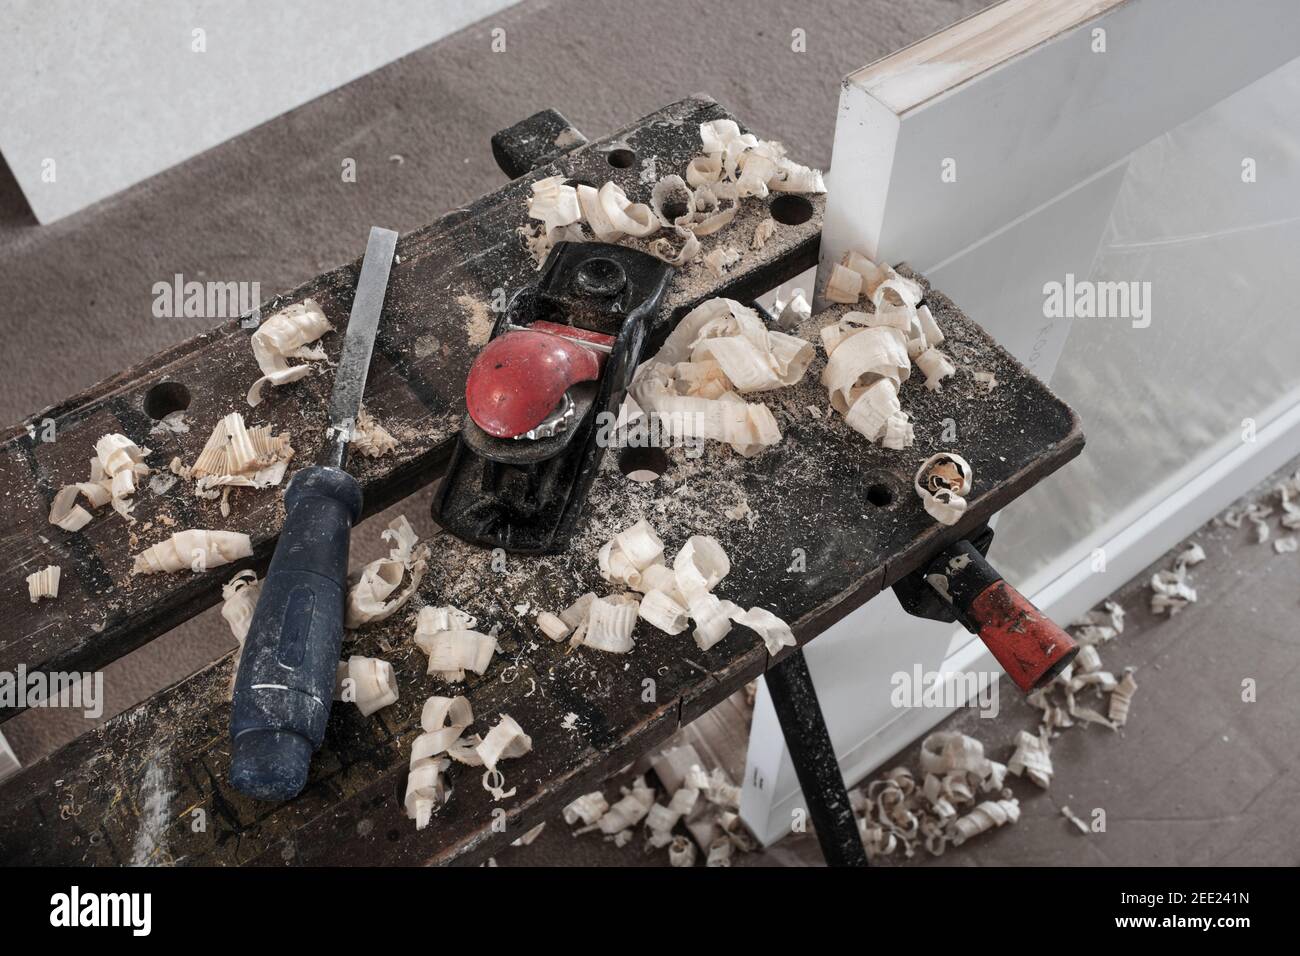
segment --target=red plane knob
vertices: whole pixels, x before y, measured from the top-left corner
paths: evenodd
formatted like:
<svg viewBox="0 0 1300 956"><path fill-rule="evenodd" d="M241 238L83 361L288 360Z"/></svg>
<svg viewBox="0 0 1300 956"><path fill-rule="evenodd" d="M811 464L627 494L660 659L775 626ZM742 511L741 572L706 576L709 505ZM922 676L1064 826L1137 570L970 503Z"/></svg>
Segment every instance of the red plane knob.
<svg viewBox="0 0 1300 956"><path fill-rule="evenodd" d="M472 365L466 383L467 408L473 421L488 434L500 438L512 438L536 428L558 405L571 385L600 378L601 359L596 353L565 337L533 330L517 330L505 333L489 342Z"/></svg>

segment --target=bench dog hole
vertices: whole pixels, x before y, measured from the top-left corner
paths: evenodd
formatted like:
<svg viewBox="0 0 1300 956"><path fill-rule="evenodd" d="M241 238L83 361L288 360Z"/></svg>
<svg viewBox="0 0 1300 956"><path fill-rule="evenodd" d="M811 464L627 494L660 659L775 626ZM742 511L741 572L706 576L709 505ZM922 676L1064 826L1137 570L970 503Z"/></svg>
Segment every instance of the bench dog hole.
<svg viewBox="0 0 1300 956"><path fill-rule="evenodd" d="M812 217L813 211L812 203L804 196L788 194L781 194L772 200L770 204L770 211L773 218L780 223L787 225L798 225L808 221Z"/></svg>
<svg viewBox="0 0 1300 956"><path fill-rule="evenodd" d="M893 500L893 493L891 488L883 483L877 482L870 485L867 489L866 495L868 502L877 507L884 507L890 504Z"/></svg>
<svg viewBox="0 0 1300 956"><path fill-rule="evenodd" d="M188 409L192 398L187 387L178 382L166 381L155 385L147 392L144 401L144 410L153 420L160 420L173 413Z"/></svg>
<svg viewBox="0 0 1300 956"><path fill-rule="evenodd" d="M619 456L618 465L620 472L631 480L642 482L650 482L659 478L668 468L668 456L663 449L655 447L629 447L622 450Z"/></svg>
<svg viewBox="0 0 1300 956"><path fill-rule="evenodd" d="M630 168L633 164L637 155L633 150L626 148L617 148L610 151L606 154L607 161L610 166L617 168Z"/></svg>

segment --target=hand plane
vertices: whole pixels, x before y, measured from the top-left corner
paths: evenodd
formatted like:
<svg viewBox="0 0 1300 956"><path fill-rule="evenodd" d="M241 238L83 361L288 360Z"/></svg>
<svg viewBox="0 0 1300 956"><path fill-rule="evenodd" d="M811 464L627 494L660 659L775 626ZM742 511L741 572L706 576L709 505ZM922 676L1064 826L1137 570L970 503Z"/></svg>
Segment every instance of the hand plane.
<svg viewBox="0 0 1300 956"><path fill-rule="evenodd" d="M674 271L671 266L643 252L612 244L560 242L551 250L538 283L517 292L495 322L492 336L473 363L466 379L466 415L447 472L435 493L432 514L437 524L470 543L517 553L542 554L563 551L575 529L604 452L599 425L603 417L616 415L649 337L663 325L659 310Z"/></svg>

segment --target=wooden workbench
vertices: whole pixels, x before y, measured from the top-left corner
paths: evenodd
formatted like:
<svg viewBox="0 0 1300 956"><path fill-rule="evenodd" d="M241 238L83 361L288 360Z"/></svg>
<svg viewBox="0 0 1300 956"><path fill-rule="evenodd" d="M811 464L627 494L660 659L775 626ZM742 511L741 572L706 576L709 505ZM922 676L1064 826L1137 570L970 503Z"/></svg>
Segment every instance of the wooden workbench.
<svg viewBox="0 0 1300 956"><path fill-rule="evenodd" d="M643 516L652 521L672 554L690 534L715 534L732 557L733 571L715 593L745 607L766 607L789 621L803 643L988 518L1081 450L1083 437L1072 413L939 293L927 296L959 371L939 393L927 392L916 374L900 394L916 425L916 444L900 453L870 445L829 411L819 356L800 385L763 395L785 433L782 442L751 460L713 443L696 459L676 448L661 479L644 486L622 477L617 453L607 455L589 501L587 522L565 555L509 559L494 570L489 553L442 534L417 599L389 621L347 634L343 653L385 657L397 670L402 700L370 717L338 705L305 793L282 806L252 802L227 785L230 655L85 735L0 788L0 863L419 863L480 861L673 733L774 663L754 633L740 627L705 654L687 633L671 637L639 623L633 652L616 656L549 642L531 622L537 610L561 610L585 591L608 592L595 567L599 544ZM234 571L268 561L284 511L278 492L238 491L229 519L179 481L164 492L138 492L134 527L104 507L81 533L69 534L46 523L49 500L60 485L84 478L96 438L118 430L155 450L148 462L163 471L173 455L192 463L216 420L233 409L291 432L298 463L311 460L322 439L329 375L270 391L266 403L249 412L242 395L258 374L244 329L231 322L33 418L55 420L57 441L44 443L18 426L0 447L0 523L8 547L0 576L0 610L11 625L0 638L0 670L96 670L213 603ZM698 123L729 114L713 101L699 98L672 105L605 140L582 146L401 241L367 393L366 407L402 441L396 455L355 463L372 514L438 477L460 424L464 373L490 331L495 290L518 288L536 275L518 235L531 180L558 173L597 184L614 177L635 200L648 194L642 163L652 158L661 177L699 153ZM500 766L515 795L498 803L480 784L481 770L453 766L451 799L418 834L402 808L410 746L425 697L459 691L471 698L479 733L507 712L534 738L533 752ZM809 197L806 222L781 226L761 251L749 248L754 226L769 213L766 202L748 199L733 225L703 243L734 245L743 260L719 282L698 266L680 275L669 296L674 317L715 294L749 299L815 263L823 197ZM411 642L416 607L451 603L478 616L480 630L499 624L501 652L484 675L453 686L425 674L426 658ZM131 578L132 555L186 526L250 532L255 559L204 574ZM964 520L951 529L933 523L911 489L911 475L925 457L944 449L961 452L973 466L976 482ZM357 271L355 262L270 302L264 312L313 295L342 332ZM190 432L153 431L147 396L166 381L186 386ZM28 603L23 577L50 562L64 567L63 589L54 602ZM811 340L844 309L815 316L798 331ZM973 371L993 371L999 384L991 392L973 380ZM956 444L942 444L946 418L955 423ZM342 334L322 340L336 360Z"/></svg>

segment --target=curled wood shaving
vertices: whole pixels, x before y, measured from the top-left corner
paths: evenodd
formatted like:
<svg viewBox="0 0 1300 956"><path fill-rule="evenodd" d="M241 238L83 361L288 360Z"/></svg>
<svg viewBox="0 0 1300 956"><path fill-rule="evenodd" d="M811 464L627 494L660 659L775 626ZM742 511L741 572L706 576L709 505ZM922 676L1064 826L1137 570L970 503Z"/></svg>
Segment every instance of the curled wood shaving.
<svg viewBox="0 0 1300 956"><path fill-rule="evenodd" d="M958 521L966 509L966 495L970 492L972 484L972 471L969 464L959 455L948 453L941 453L930 457L919 467L914 480L914 486L927 512L942 524L951 525Z"/></svg>
<svg viewBox="0 0 1300 956"><path fill-rule="evenodd" d="M579 222L583 218L577 189L566 184L566 176L558 175L541 179L532 184L532 194L528 199L528 214L530 218L541 221L548 235L561 227Z"/></svg>
<svg viewBox="0 0 1300 956"><path fill-rule="evenodd" d="M669 846L669 857L670 865L674 867L693 867L696 857L696 849L694 844L688 837L678 835L673 837Z"/></svg>
<svg viewBox="0 0 1300 956"><path fill-rule="evenodd" d="M634 630L639 608L639 601L629 595L621 594L595 599L589 603L587 617L575 630L571 643L575 646L580 644L611 653L628 653L633 646L632 634Z"/></svg>
<svg viewBox="0 0 1300 956"><path fill-rule="evenodd" d="M532 740L512 718L503 713L498 722L488 733L476 749L482 764L491 772L496 770L496 765L500 760L517 758L529 752L532 748Z"/></svg>
<svg viewBox="0 0 1300 956"><path fill-rule="evenodd" d="M220 613L231 629L232 634L242 647L245 640L261 593L262 584L253 570L245 570L239 572L222 587L223 606Z"/></svg>
<svg viewBox="0 0 1300 956"><path fill-rule="evenodd" d="M31 603L37 603L44 598L56 598L58 594L61 574L61 568L57 565L49 565L26 576L30 599Z"/></svg>
<svg viewBox="0 0 1300 956"><path fill-rule="evenodd" d="M148 476L151 470L143 462L151 450L139 446L122 434L111 433L103 435L96 443L96 456L90 460L90 477L88 481L64 486L56 494L51 504L48 522L68 531L78 531L91 521L91 514L77 503L78 497L83 497L93 510L111 502L113 508L129 522L133 522L131 497L137 488L139 480Z"/></svg>
<svg viewBox="0 0 1300 956"><path fill-rule="evenodd" d="M638 407L657 416L661 426L675 438L720 440L729 443L739 453L747 457L780 440L781 432L770 410L762 403L747 403L741 395L788 386L801 380L814 355L811 343L769 328L757 312L731 299L719 298L706 301L683 318L666 340L658 354L639 368L629 392Z"/></svg>
<svg viewBox="0 0 1300 956"><path fill-rule="evenodd" d="M1188 569L1205 560L1206 556L1202 547L1198 543L1194 543L1177 555L1172 569L1160 571L1153 575L1150 581L1150 587L1153 592L1150 603L1151 611L1156 614L1166 613L1171 616L1197 599L1197 592L1190 584Z"/></svg>
<svg viewBox="0 0 1300 956"><path fill-rule="evenodd" d="M651 565L661 562L664 550L663 542L650 524L643 519L617 535L603 546L598 553L598 562L601 575L606 581L623 584L635 588L640 584L643 571Z"/></svg>
<svg viewBox="0 0 1300 956"><path fill-rule="evenodd" d="M429 824L433 811L446 802L448 792L443 775L450 765L450 760L444 757L433 757L412 761L405 794L404 805L407 815L416 822L417 830L422 830Z"/></svg>
<svg viewBox="0 0 1300 956"><path fill-rule="evenodd" d="M562 814L566 824L572 826L580 821L585 825L590 826L595 824L609 809L609 805L601 791L595 791L584 795L571 802L563 809Z"/></svg>
<svg viewBox="0 0 1300 956"><path fill-rule="evenodd" d="M400 698L395 674L390 663L381 659L354 655L337 665L335 699L342 700L350 696L364 717L396 702ZM347 682L351 682L351 694L348 694Z"/></svg>
<svg viewBox="0 0 1300 956"><path fill-rule="evenodd" d="M476 621L473 617L453 607L422 607L419 612L414 641L429 656L428 673L451 682L458 682L464 679L467 670L480 675L485 672L497 650L496 637L471 630Z"/></svg>
<svg viewBox="0 0 1300 956"><path fill-rule="evenodd" d="M915 360L917 366L926 377L925 387L933 392L941 389L941 379L955 374L956 369L951 360L942 352L936 348L931 347L920 353Z"/></svg>
<svg viewBox="0 0 1300 956"><path fill-rule="evenodd" d="M247 534L236 532L194 529L175 533L168 539L152 546L136 556L133 569L135 574L173 573L185 570L200 572L252 555L251 541Z"/></svg>
<svg viewBox="0 0 1300 956"><path fill-rule="evenodd" d="M722 192L733 192L738 195L765 197L771 192L824 193L825 187L821 172L788 160L780 143L761 140L751 134L742 134L735 121L723 119L701 124L700 129L703 156L692 161L688 168L687 179L694 185L712 184Z"/></svg>
<svg viewBox="0 0 1300 956"><path fill-rule="evenodd" d="M1037 735L1021 730L1016 739L1016 750L1007 766L1009 771L1018 776L1027 775L1029 779L1043 789L1047 789L1050 785L1053 770L1050 754L1050 748L1046 736L1041 734Z"/></svg>
<svg viewBox="0 0 1300 956"><path fill-rule="evenodd" d="M644 594L638 609L638 616L654 627L671 635L679 634L688 627L689 617L686 608L664 591L650 590Z"/></svg>
<svg viewBox="0 0 1300 956"><path fill-rule="evenodd" d="M352 432L350 447L352 451L371 458L379 458L392 452L397 448L398 442L363 406L359 413Z"/></svg>
<svg viewBox="0 0 1300 956"><path fill-rule="evenodd" d="M550 612L542 612L537 615L536 622L538 627L548 639L558 642L565 639L571 632L572 628L556 615Z"/></svg>
<svg viewBox="0 0 1300 956"><path fill-rule="evenodd" d="M1013 798L1000 800L982 802L966 816L959 818L955 821L951 838L953 845L960 846L968 840L990 829L1018 821L1020 815L1019 802Z"/></svg>
<svg viewBox="0 0 1300 956"><path fill-rule="evenodd" d="M275 387L300 380L312 371L312 364L290 366L287 360L291 358L305 359L307 363L326 360L326 355L321 347L308 347L327 332L332 331L332 326L315 300L309 298L300 303L290 305L262 322L250 338L255 359L263 375L251 387L247 395L248 405L257 406L263 399L263 388L268 384Z"/></svg>
<svg viewBox="0 0 1300 956"><path fill-rule="evenodd" d="M1111 694L1109 705L1109 719L1117 727L1125 726L1128 718L1132 697L1137 688L1132 668L1128 668Z"/></svg>
<svg viewBox="0 0 1300 956"><path fill-rule="evenodd" d="M386 619L406 604L416 591L427 567L429 546L420 544L414 531L404 516L398 516L383 533L382 537L393 545L387 558L377 560L365 566L350 586L346 601L345 627L355 629L369 623ZM394 595L404 579L408 581L404 588Z"/></svg>

